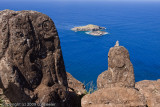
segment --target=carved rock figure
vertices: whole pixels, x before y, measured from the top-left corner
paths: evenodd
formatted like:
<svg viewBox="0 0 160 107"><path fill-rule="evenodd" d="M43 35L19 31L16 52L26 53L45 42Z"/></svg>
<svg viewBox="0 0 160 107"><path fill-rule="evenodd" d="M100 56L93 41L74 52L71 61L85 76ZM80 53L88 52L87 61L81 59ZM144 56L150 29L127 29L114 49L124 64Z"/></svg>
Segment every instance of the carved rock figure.
<svg viewBox="0 0 160 107"><path fill-rule="evenodd" d="M115 46L111 48L110 48L108 56L108 70L102 73L98 76L97 83L98 90L90 94L85 95L82 99L81 102L82 107L146 107L147 105L145 97L141 92L134 88L135 84L135 83L133 67L130 61L129 54L126 48L122 47L124 46L119 46L119 42L117 41Z"/></svg>
<svg viewBox="0 0 160 107"><path fill-rule="evenodd" d="M33 11L19 11L5 10L0 12L0 86L3 90L5 95L8 97L11 102L17 102L21 103L25 102L48 103L53 103L58 107L66 105L67 92L68 94L67 87L67 80L66 73L61 50L58 34L53 21L47 16L41 13Z"/></svg>
<svg viewBox="0 0 160 107"><path fill-rule="evenodd" d="M133 66L131 62L130 61L129 54L127 50L127 49L122 46L119 46L119 42L116 42L116 45L114 47L110 48L108 55L108 69L109 70L105 71L99 75L97 81L97 85L98 89L102 88L117 87L134 87L135 85L135 80Z"/></svg>

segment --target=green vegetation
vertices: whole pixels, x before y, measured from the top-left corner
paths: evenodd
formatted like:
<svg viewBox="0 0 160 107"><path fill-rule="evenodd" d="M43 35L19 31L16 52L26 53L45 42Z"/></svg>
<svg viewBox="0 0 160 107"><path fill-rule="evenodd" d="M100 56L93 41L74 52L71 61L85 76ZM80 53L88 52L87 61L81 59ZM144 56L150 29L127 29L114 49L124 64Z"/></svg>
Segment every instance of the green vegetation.
<svg viewBox="0 0 160 107"><path fill-rule="evenodd" d="M96 85L92 82L94 81L92 81L90 82L85 85L86 89L87 90L85 94L90 94L96 91L97 89Z"/></svg>
<svg viewBox="0 0 160 107"><path fill-rule="evenodd" d="M1 105L4 103L3 99L0 97L0 107L4 105Z"/></svg>
<svg viewBox="0 0 160 107"><path fill-rule="evenodd" d="M9 104L8 106L6 102L0 95L0 107L14 107L10 105Z"/></svg>

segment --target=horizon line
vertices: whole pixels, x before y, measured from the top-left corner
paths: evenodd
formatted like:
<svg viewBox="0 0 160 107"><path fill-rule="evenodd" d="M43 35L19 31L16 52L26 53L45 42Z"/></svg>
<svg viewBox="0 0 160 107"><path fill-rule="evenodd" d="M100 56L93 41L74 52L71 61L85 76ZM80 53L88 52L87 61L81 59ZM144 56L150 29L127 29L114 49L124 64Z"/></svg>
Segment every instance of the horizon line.
<svg viewBox="0 0 160 107"><path fill-rule="evenodd" d="M20 0L13 0L15 1L11 0L2 0L0 1L7 2L16 2L14 1L19 2L160 2L160 0L33 0L35 1L31 0L22 0L24 1Z"/></svg>

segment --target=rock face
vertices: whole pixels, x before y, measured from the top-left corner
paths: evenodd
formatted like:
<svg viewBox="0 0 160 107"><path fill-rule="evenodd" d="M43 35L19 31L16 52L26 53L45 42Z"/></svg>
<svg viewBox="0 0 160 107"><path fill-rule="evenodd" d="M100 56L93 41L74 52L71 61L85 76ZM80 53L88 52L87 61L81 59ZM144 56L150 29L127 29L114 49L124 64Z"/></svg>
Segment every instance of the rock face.
<svg viewBox="0 0 160 107"><path fill-rule="evenodd" d="M105 71L99 75L97 81L97 85L98 89L104 88L117 87L134 87L135 85L135 80L133 66L131 62L130 61L129 54L127 50L127 49L122 46L119 46L119 45L118 41L115 46L111 48L110 49L108 55L108 69L109 70Z"/></svg>
<svg viewBox="0 0 160 107"><path fill-rule="evenodd" d="M69 91L74 92L78 95L81 96L83 96L86 92L86 90L84 84L83 84L72 76L71 74L67 72L67 76L68 84Z"/></svg>
<svg viewBox="0 0 160 107"><path fill-rule="evenodd" d="M71 30L76 31L96 31L106 29L105 27L101 27L96 25L90 24L89 25L77 27L72 28Z"/></svg>
<svg viewBox="0 0 160 107"><path fill-rule="evenodd" d="M145 99L146 97L148 107L160 107L160 80L155 81L147 80L142 80L144 81L137 82L135 86L143 95L144 93Z"/></svg>
<svg viewBox="0 0 160 107"><path fill-rule="evenodd" d="M3 91L0 87L0 95L4 94L3 93Z"/></svg>
<svg viewBox="0 0 160 107"><path fill-rule="evenodd" d="M61 50L60 43L57 31L53 22L49 17L41 13L33 11L19 11L5 10L0 12L0 88L2 88L7 98L13 103L19 102L20 103L26 102L47 103L54 103L56 107L65 107L67 96L68 96L67 91L67 80L66 73Z"/></svg>
<svg viewBox="0 0 160 107"><path fill-rule="evenodd" d="M108 88L100 89L91 94L89 94L83 97L82 102L82 107L146 107L146 102L144 97L141 93L134 89L130 88L114 87L112 88Z"/></svg>

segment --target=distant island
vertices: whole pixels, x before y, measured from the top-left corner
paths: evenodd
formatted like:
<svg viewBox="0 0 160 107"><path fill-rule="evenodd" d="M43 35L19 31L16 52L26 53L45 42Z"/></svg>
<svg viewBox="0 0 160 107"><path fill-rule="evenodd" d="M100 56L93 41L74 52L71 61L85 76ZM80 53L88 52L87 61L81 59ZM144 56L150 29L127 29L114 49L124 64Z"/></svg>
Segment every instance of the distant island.
<svg viewBox="0 0 160 107"><path fill-rule="evenodd" d="M109 33L105 31L101 31L101 30L105 30L106 28L105 27L101 27L96 25L91 24L87 24L89 25L83 26L75 27L70 30L72 30L76 32L79 31L87 31L86 34L89 34L95 36L101 36Z"/></svg>

